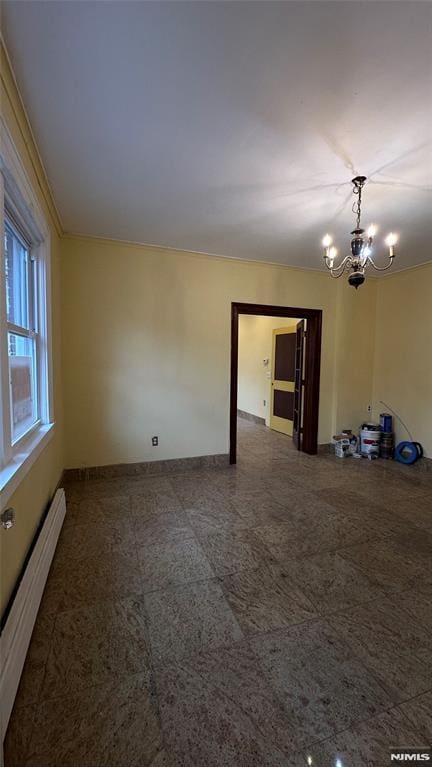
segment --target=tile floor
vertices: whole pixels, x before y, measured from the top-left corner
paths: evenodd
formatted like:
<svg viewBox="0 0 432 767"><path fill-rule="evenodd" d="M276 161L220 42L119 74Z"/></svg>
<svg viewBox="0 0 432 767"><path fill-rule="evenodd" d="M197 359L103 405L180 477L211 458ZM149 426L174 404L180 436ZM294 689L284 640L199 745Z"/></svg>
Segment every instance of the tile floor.
<svg viewBox="0 0 432 767"><path fill-rule="evenodd" d="M152 477L95 480L67 485L68 511L39 614L6 739L6 767L261 767L277 765L287 767L387 767L390 747L426 748L432 742L432 471L422 471L383 461L341 460L327 454L312 457L296 452L288 438L240 419L238 466Z"/></svg>

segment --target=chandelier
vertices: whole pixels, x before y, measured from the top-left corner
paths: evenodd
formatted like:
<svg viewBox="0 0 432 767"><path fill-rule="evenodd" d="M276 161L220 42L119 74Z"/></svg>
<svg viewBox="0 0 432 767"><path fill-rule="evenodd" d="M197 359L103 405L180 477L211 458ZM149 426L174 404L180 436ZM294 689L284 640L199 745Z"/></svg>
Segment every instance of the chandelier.
<svg viewBox="0 0 432 767"><path fill-rule="evenodd" d="M362 191L366 181L366 176L358 176L352 179L353 193L357 198L353 203L352 210L356 215L356 222L355 227L351 232L351 253L343 258L338 265L334 264L337 254L336 248L332 246L332 237L327 233L321 242L325 250L324 257L324 263L334 278L339 278L346 271L350 271L348 283L357 289L365 280L365 271L368 266L372 266L376 271L384 271L391 267L395 256L394 247L398 239L396 234L391 233L385 238L385 243L388 248L388 264L384 266L377 266L372 257L374 237L378 228L374 224L370 225L367 232L361 226L361 213Z"/></svg>

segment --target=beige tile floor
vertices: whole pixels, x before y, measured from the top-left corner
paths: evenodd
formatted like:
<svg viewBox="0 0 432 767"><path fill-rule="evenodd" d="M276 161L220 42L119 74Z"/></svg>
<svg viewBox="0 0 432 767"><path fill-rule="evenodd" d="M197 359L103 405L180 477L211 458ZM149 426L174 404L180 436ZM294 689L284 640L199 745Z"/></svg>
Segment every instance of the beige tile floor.
<svg viewBox="0 0 432 767"><path fill-rule="evenodd" d="M5 767L261 767L277 765L287 767L386 767L390 762L390 747L425 748L432 740L432 473L383 461L341 460L329 455L307 456L294 450L289 438L240 420L238 466L152 477L95 480L67 485L68 512L42 602L6 740Z"/></svg>

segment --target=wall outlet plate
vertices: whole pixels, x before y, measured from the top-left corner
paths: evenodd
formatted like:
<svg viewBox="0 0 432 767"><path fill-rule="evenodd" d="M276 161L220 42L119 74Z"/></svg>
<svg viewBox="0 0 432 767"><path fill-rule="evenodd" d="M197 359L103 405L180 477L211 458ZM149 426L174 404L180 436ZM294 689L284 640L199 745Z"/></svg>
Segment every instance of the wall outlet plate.
<svg viewBox="0 0 432 767"><path fill-rule="evenodd" d="M369 414L372 410L372 406L373 405L369 404L367 406L367 412L369 412Z"/></svg>
<svg viewBox="0 0 432 767"><path fill-rule="evenodd" d="M13 527L15 523L15 513L14 509L10 507L4 510L1 515L1 522L4 529L9 529Z"/></svg>
<svg viewBox="0 0 432 767"><path fill-rule="evenodd" d="M158 446L158 436L153 436L152 439L152 446Z"/></svg>

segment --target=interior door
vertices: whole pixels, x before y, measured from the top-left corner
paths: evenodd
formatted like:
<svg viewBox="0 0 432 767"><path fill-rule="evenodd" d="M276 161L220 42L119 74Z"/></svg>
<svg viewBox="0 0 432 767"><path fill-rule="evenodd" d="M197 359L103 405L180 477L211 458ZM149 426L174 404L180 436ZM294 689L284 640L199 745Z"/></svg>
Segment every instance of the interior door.
<svg viewBox="0 0 432 767"><path fill-rule="evenodd" d="M294 405L293 428L293 442L299 451L302 447L302 420L303 388L303 365L304 355L305 333L305 321L301 320L296 327L295 367Z"/></svg>
<svg viewBox="0 0 432 767"><path fill-rule="evenodd" d="M273 330L273 347L271 393L271 405L270 428L290 436L293 436L294 402L296 345L296 327L285 327Z"/></svg>

